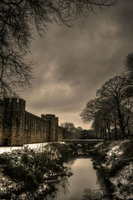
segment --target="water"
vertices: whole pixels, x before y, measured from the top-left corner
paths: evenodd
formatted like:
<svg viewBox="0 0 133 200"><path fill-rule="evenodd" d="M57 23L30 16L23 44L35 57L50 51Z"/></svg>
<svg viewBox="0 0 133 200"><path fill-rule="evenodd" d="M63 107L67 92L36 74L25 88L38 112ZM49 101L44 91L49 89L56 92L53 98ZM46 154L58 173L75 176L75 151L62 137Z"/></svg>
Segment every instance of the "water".
<svg viewBox="0 0 133 200"><path fill-rule="evenodd" d="M102 192L103 194L103 189L99 180L98 179L96 171L93 167L93 164L90 158L77 158L69 163L73 174L72 176L66 179L64 178L57 186L58 190L51 195L46 198L49 200L87 200L96 199L100 200L101 196Z"/></svg>

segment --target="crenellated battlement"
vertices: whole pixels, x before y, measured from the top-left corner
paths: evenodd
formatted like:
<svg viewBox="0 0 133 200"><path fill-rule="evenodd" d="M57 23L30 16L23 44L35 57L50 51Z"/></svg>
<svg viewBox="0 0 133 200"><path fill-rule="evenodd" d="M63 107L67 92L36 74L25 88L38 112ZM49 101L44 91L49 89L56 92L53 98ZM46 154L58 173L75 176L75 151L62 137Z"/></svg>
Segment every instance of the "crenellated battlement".
<svg viewBox="0 0 133 200"><path fill-rule="evenodd" d="M55 119L56 118L54 114L41 114L41 118L44 119Z"/></svg>
<svg viewBox="0 0 133 200"><path fill-rule="evenodd" d="M26 102L22 99L14 98L5 98L0 100L0 110L1 114L0 129L0 144L3 145L19 145L23 144L23 136L24 130L23 132L24 127L25 115L25 106Z"/></svg>
<svg viewBox="0 0 133 200"><path fill-rule="evenodd" d="M14 98L3 98L5 99L0 99L0 103L4 104L5 102L5 104L10 103L16 104L25 105L26 101L22 99Z"/></svg>

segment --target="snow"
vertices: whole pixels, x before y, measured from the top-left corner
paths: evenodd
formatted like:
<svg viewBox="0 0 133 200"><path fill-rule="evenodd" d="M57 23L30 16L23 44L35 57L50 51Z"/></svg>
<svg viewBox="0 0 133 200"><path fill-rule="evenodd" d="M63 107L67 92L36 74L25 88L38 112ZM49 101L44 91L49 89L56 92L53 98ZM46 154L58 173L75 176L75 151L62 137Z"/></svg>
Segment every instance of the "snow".
<svg viewBox="0 0 133 200"><path fill-rule="evenodd" d="M102 145L103 143L104 142L100 142L94 146L96 148Z"/></svg>
<svg viewBox="0 0 133 200"><path fill-rule="evenodd" d="M48 143L49 142L43 142L45 143L40 143L28 144L24 144L23 148L24 147L27 147L33 149L37 149L35 148L39 149L37 148L42 148L46 146Z"/></svg>
<svg viewBox="0 0 133 200"><path fill-rule="evenodd" d="M109 178L110 182L113 184L114 188L113 196L113 200L119 200L117 199L124 200L133 200L133 163L131 159L130 161L124 164L127 164L120 169L119 169L115 176ZM128 147L128 142L132 143L131 142L131 141L127 139L128 140L124 140L112 142L106 147L102 149L105 153L106 157L106 161L101 163L101 166L109 171L110 171L122 162L126 155L124 152L127 145ZM128 160L128 157L127 158Z"/></svg>
<svg viewBox="0 0 133 200"><path fill-rule="evenodd" d="M4 147L0 147L0 154L13 151L14 150L20 149L20 150L26 147L30 148L31 149L40 149L44 147L48 144L50 144L46 142L44 143L39 143L29 144L25 144L22 146L18 146Z"/></svg>
<svg viewBox="0 0 133 200"><path fill-rule="evenodd" d="M126 200L133 199L133 163L130 163L129 165L123 168L116 177L110 178L111 184L112 182L115 187L115 190L114 195L118 198L124 200Z"/></svg>
<svg viewBox="0 0 133 200"><path fill-rule="evenodd" d="M23 148L19 146L17 147L0 147L0 154L8 152L12 152L10 151L19 149Z"/></svg>
<svg viewBox="0 0 133 200"><path fill-rule="evenodd" d="M113 143L108 146L108 149L106 153L106 158L107 162L102 165L104 165L108 167L108 168L112 168L112 166L116 163L118 163L121 158L121 156L122 156L124 152L124 148L123 147L125 143L129 142L129 140L125 140L123 141L117 141Z"/></svg>
<svg viewBox="0 0 133 200"><path fill-rule="evenodd" d="M7 188L11 190L12 189L16 189L18 186L19 185L15 182L9 179L8 177L4 176L2 172L0 172L0 192L7 192Z"/></svg>
<svg viewBox="0 0 133 200"><path fill-rule="evenodd" d="M120 150L120 146L118 145L116 146L115 146L112 148L107 152L107 156L109 157L113 155L120 155L124 152Z"/></svg>
<svg viewBox="0 0 133 200"><path fill-rule="evenodd" d="M41 144L36 144L24 145L23 147L19 147L11 148L12 147L5 148L9 151L3 151L3 158L5 154L5 156L9 156L10 162L10 164L14 166L14 167L18 166L20 167L21 166L25 168L25 169L29 169L27 165L24 165L26 164L22 162L22 156L26 154L28 157L29 161L34 159L34 153L38 154L40 153L44 153L45 156L45 152L48 157L48 160L54 161L55 160L59 160L61 156L58 151L51 145L47 145L50 143L39 143ZM59 179L60 173L55 171L46 169L45 165L44 167L44 171L45 171L44 175L41 176L47 180L41 184L40 184L38 189L37 190L33 192L33 196L43 193L51 188L49 184L60 180ZM7 177L0 171L0 193L4 194L5 193L6 194L8 190L10 191L14 191L24 186L24 183L22 182L16 183L9 178ZM25 192L19 195L19 199L23 200L27 200L30 194L31 193ZM60 166L60 170L62 171L63 169L68 173L66 169L64 167ZM13 193L11 197L11 199L16 199L16 196L12 196L16 194ZM35 167L34 169L34 164L33 162L32 169L33 171L37 169ZM58 166L58 164L55 165ZM4 147L2 147L3 148L4 150Z"/></svg>

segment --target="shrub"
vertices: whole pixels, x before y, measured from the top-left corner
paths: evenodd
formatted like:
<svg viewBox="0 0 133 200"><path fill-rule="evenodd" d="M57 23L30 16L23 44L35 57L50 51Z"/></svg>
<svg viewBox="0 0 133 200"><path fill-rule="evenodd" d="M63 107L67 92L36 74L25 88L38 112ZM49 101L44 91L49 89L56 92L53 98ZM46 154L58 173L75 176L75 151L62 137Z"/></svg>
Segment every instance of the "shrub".
<svg viewBox="0 0 133 200"><path fill-rule="evenodd" d="M21 150L16 150L11 153L6 153L2 155L0 155L0 164L2 165L3 169L3 173L8 176L12 180L18 183L23 182L23 183L25 190L29 191L37 189L39 185L40 184L48 178L53 178L54 176L52 175L56 174L60 173L65 175L65 171L64 173L61 172L65 169L63 165L64 160L63 155L67 155L68 148L67 145L57 144L53 144L51 145L47 145L37 152L33 150L26 148L25 148ZM55 178L57 177L56 175Z"/></svg>

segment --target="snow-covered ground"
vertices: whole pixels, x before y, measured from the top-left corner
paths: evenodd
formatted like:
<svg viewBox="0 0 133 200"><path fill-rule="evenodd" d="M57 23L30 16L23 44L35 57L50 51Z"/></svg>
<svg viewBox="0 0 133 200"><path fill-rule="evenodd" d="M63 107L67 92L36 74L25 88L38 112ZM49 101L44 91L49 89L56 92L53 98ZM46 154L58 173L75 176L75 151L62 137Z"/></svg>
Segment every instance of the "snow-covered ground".
<svg viewBox="0 0 133 200"><path fill-rule="evenodd" d="M132 144L133 140L125 139L127 140L115 141L105 144L107 145L103 144L102 143L96 146L95 147L98 155L104 155L105 159L106 160L101 160L99 166L97 166L97 168L102 167L104 170L105 168L105 174L106 172L108 173L107 176L109 180L113 186L114 190L113 195L113 200L133 200L133 169Z"/></svg>
<svg viewBox="0 0 133 200"><path fill-rule="evenodd" d="M26 144L22 146L16 146L4 147L0 147L0 154L7 152L12 152L10 151L18 149L22 149L26 147L27 147L31 149L38 149L42 148L48 144L47 142L43 143L38 143L30 144Z"/></svg>
<svg viewBox="0 0 133 200"><path fill-rule="evenodd" d="M1 157L0 162L0 199L7 195L7 194L11 196L10 200L32 200L39 195L45 195L51 191L54 186L54 184L60 181L60 177L69 175L69 170L66 166L64 167L63 165L61 152L57 149L60 148L60 144L39 143L36 144L29 144L22 147L10 147L6 148L2 147L3 150L0 156ZM28 188L35 187L35 190L31 192L30 189L25 190L24 188L26 187L28 183ZM21 192L17 198L17 191ZM22 194L21 191L25 191Z"/></svg>
<svg viewBox="0 0 133 200"><path fill-rule="evenodd" d="M12 152L10 151L15 150L20 149L20 150L26 147L30 148L31 149L35 149L40 150L48 144L51 144L53 142L45 142L43 143L39 143L25 144L22 146L13 146L5 147L7 146L3 147L5 146L0 147L0 154L7 152ZM59 141L56 143L65 144L65 142L61 142Z"/></svg>
<svg viewBox="0 0 133 200"><path fill-rule="evenodd" d="M130 200L128 199L132 200L133 198L133 184L132 180L133 172L133 163L131 163L125 167L118 173L116 177L110 178L110 180L115 187L114 195L118 198L124 200Z"/></svg>

